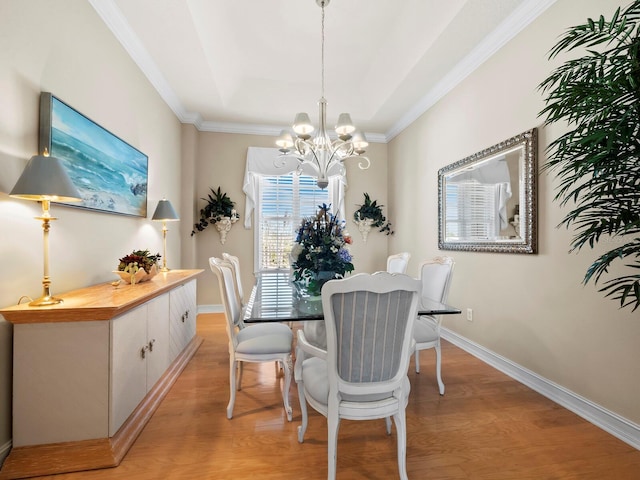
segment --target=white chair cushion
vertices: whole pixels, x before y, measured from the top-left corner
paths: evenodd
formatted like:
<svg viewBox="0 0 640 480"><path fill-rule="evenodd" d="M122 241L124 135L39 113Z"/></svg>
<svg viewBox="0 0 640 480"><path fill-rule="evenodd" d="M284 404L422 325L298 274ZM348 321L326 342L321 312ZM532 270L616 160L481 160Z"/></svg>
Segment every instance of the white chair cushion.
<svg viewBox="0 0 640 480"><path fill-rule="evenodd" d="M302 370L302 377L305 387L306 393L317 402L327 406L329 389L326 360L315 357L311 357L304 360ZM372 402L382 400L392 396L392 392L387 392L383 393L366 395L354 395L342 394L343 400L357 402ZM410 391L410 385L408 377L404 377L403 388L406 394L407 399Z"/></svg>
<svg viewBox="0 0 640 480"><path fill-rule="evenodd" d="M290 328L286 325L278 323L265 323L252 325L238 331L237 338L238 344L236 350L239 353L256 354L285 353L291 350L293 334Z"/></svg>
<svg viewBox="0 0 640 480"><path fill-rule="evenodd" d="M414 326L414 338L417 343L423 343L436 341L439 337L435 320L430 317L426 316L421 316L416 319Z"/></svg>

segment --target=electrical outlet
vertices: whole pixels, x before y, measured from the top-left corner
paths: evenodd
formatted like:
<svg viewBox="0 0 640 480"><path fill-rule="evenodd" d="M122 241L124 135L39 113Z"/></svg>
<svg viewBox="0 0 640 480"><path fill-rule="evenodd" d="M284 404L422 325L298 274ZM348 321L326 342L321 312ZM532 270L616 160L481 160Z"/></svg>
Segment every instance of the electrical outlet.
<svg viewBox="0 0 640 480"><path fill-rule="evenodd" d="M472 308L467 308L466 312L467 320L467 321L472 322L473 320L473 312Z"/></svg>

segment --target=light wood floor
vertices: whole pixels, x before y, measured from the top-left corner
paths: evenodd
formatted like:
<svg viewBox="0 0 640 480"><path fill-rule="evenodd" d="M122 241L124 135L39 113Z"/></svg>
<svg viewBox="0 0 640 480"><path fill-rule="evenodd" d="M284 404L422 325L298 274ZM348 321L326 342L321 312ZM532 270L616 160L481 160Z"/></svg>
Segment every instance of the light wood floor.
<svg viewBox="0 0 640 480"><path fill-rule="evenodd" d="M407 466L410 479L544 480L549 479L640 479L640 452L483 363L449 343L443 342L443 375L447 394L439 396L435 379L433 350L422 352L420 374L416 375L412 363L410 369L412 388L407 414ZM297 443L296 430L301 420L295 382L290 391L294 415L292 423L286 421L272 363L246 365L242 391L238 392L233 420L226 419L225 410L228 400L228 352L223 316L209 313L198 317L198 332L205 341L120 465L116 468L43 477L56 480L83 480L232 479L237 480L326 479L326 420L311 409L309 426L304 444ZM339 434L337 468L339 480L385 480L398 478L395 431L387 437L383 421L342 421Z"/></svg>

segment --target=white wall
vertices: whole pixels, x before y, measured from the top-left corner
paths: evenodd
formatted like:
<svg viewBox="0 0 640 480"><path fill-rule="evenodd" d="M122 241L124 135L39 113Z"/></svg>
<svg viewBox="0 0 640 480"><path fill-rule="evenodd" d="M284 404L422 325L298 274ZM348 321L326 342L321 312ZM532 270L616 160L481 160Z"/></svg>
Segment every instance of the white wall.
<svg viewBox="0 0 640 480"><path fill-rule="evenodd" d="M32 218L42 212L38 203L7 197L27 162L37 151L39 95L41 91L48 91L149 156L148 218L134 218L53 205L52 214L60 218L52 224L50 235L52 294L116 279L111 271L117 268L118 258L140 247L162 252L161 224L149 221L159 199L166 195L181 215L181 127L175 116L161 99L86 0L51 1L47 0L3 0L0 4L0 165L0 306L14 305L23 294L35 298L41 295L43 269L41 224ZM11 436L11 385L12 327L0 319L0 460L7 454ZM179 267L181 238L180 225L172 224L167 247L170 266Z"/></svg>
<svg viewBox="0 0 640 480"><path fill-rule="evenodd" d="M533 127L539 127L539 162L544 163L546 146L563 131L560 127L544 128L538 114L545 104L536 86L560 63L547 61L547 52L568 27L584 22L587 17L610 16L620 2L612 0L560 0L389 144L389 194L397 224L397 232L390 242L391 250L408 249L413 255L408 273L415 273L419 261L436 255L449 254L457 261L449 302L462 308L473 307L473 323L467 322L464 315L445 319L445 326L492 351L636 423L640 423L640 323L637 312L619 309L617 302L605 298L592 283L584 287L581 282L587 267L608 245L574 254L568 253L572 232L557 227L566 211L552 200L558 182L546 172L539 176L539 251L538 255L477 253L437 250L437 173L438 169ZM612 275L619 274L624 270L618 266L612 269ZM443 369L446 384L446 358Z"/></svg>

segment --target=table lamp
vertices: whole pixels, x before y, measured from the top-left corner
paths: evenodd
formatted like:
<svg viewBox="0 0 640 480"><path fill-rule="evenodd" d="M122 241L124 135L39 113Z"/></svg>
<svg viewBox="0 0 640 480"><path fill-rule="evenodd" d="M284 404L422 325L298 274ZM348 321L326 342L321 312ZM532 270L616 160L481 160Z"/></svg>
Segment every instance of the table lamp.
<svg viewBox="0 0 640 480"><path fill-rule="evenodd" d="M32 200L41 202L43 214L35 219L43 221L44 270L43 283L43 295L29 303L30 306L46 306L61 303L62 299L50 296L49 257L49 239L50 221L58 219L51 216L49 210L51 201L65 202L82 201L80 194L64 170L61 162L58 158L49 156L46 150L43 154L32 156L10 194L11 197Z"/></svg>
<svg viewBox="0 0 640 480"><path fill-rule="evenodd" d="M167 221L178 221L179 218L172 205L169 200L164 199L160 200L152 217L152 220L157 221L162 221L163 225L162 229L163 235L163 266L160 271L163 272L168 272L169 270L166 259L166 235L168 230L166 224Z"/></svg>

